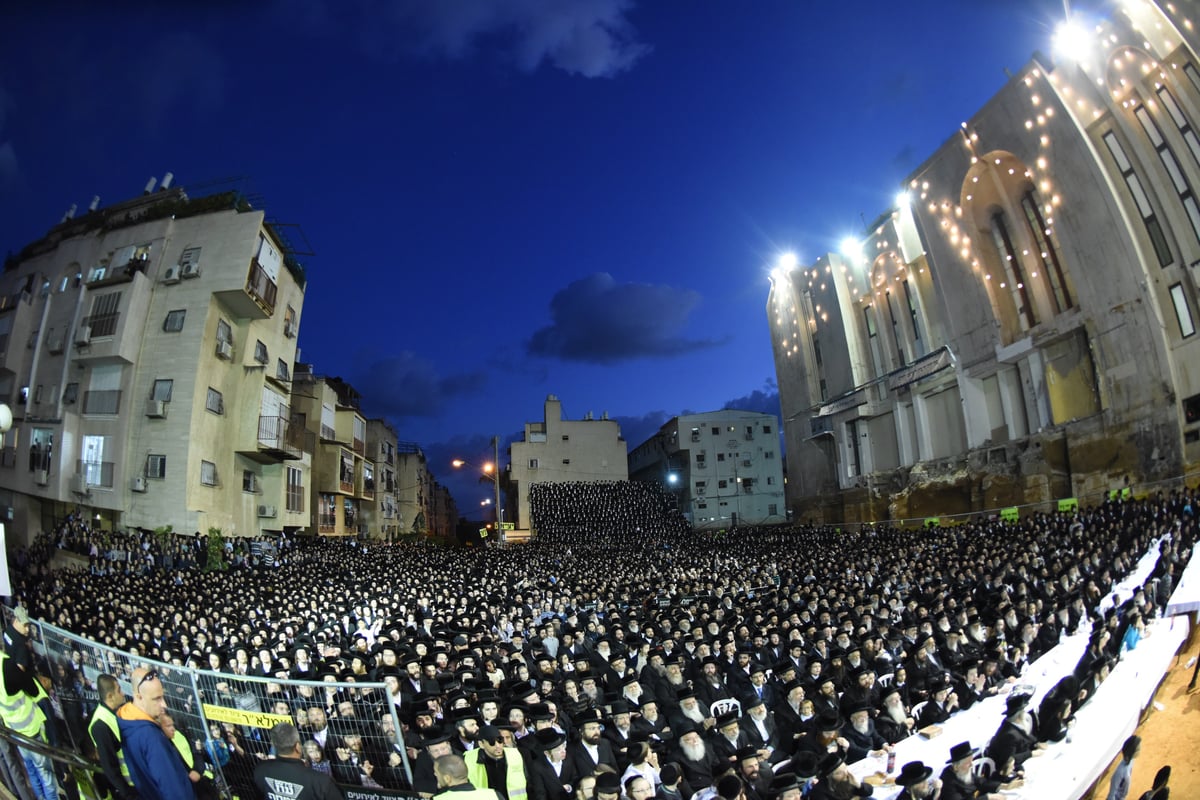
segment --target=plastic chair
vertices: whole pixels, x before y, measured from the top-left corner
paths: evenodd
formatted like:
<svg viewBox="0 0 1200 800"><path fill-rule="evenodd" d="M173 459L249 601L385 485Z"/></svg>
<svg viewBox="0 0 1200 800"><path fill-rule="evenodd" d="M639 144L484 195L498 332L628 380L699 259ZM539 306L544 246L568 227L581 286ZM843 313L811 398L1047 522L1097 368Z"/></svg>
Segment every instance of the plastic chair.
<svg viewBox="0 0 1200 800"><path fill-rule="evenodd" d="M890 687L894 679L894 673L888 673L877 676L876 683L880 686L885 688Z"/></svg>
<svg viewBox="0 0 1200 800"><path fill-rule="evenodd" d="M710 715L714 718L730 712L736 712L740 719L742 712L741 702L734 698L728 698L715 701L710 705Z"/></svg>

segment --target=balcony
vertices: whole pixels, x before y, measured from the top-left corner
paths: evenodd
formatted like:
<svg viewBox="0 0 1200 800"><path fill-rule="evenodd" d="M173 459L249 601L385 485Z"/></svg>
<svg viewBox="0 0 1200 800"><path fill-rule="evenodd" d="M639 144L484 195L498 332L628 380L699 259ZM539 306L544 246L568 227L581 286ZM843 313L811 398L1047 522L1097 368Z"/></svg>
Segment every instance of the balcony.
<svg viewBox="0 0 1200 800"><path fill-rule="evenodd" d="M83 414L110 415L117 415L119 411L122 391L118 390L100 390L92 391L84 391L83 408Z"/></svg>
<svg viewBox="0 0 1200 800"><path fill-rule="evenodd" d="M334 428L323 423L320 428L320 436L322 440L332 442L337 440L336 432Z"/></svg>
<svg viewBox="0 0 1200 800"><path fill-rule="evenodd" d="M306 432L302 426L293 425L287 417L277 416L260 416L258 420L256 443L254 450L238 450L240 454L258 463L268 464L288 460L299 459L303 456Z"/></svg>
<svg viewBox="0 0 1200 800"><path fill-rule="evenodd" d="M83 343L80 332L85 329L90 331L90 339L94 339L115 336L120 318L120 312L111 313L91 315L83 318L76 332L77 343Z"/></svg>
<svg viewBox="0 0 1200 800"><path fill-rule="evenodd" d="M319 533L333 533L336 531L337 523L335 514L327 514L323 513L319 515L318 526Z"/></svg>
<svg viewBox="0 0 1200 800"><path fill-rule="evenodd" d="M352 446L353 451L358 455L362 456L365 455L366 445L365 441L356 437L353 439Z"/></svg>
<svg viewBox="0 0 1200 800"><path fill-rule="evenodd" d="M367 499L373 499L375 492L375 481L371 478L365 478L363 485L362 496Z"/></svg>
<svg viewBox="0 0 1200 800"><path fill-rule="evenodd" d="M248 273L244 287L235 290L221 291L215 293L220 300L227 305L238 318L259 319L267 319L274 313L277 291L277 285L267 274L260 264L257 258L253 258L250 263Z"/></svg>

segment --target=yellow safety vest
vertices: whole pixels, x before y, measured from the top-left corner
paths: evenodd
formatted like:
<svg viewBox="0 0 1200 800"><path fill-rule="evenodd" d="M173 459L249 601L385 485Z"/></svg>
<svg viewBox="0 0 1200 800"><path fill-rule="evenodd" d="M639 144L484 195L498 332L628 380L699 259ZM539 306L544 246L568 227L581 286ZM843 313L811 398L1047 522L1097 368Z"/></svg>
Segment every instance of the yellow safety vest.
<svg viewBox="0 0 1200 800"><path fill-rule="evenodd" d="M23 692L10 695L2 678L3 670L9 658L6 652L0 655L0 718L9 729L33 738L41 738L45 721L45 715L33 698Z"/></svg>
<svg viewBox="0 0 1200 800"><path fill-rule="evenodd" d="M95 735L93 730L97 723L103 724L111 730L118 744L117 756L121 774L128 782L132 783L124 756L123 743L120 735L119 726L115 713L102 703L100 703L93 715L88 730L94 746L97 744Z"/></svg>
<svg viewBox="0 0 1200 800"><path fill-rule="evenodd" d="M172 739L173 744L180 754L189 772L195 769L194 764L194 754L190 745L185 735L177 729ZM211 770L205 770L203 774L210 778L214 777Z"/></svg>
<svg viewBox="0 0 1200 800"><path fill-rule="evenodd" d="M523 759L515 748L505 747L503 751L506 764L506 785L508 800L524 800L527 794ZM486 767L481 761L482 751L479 746L463 754L467 769L468 780L476 787L488 787L488 779Z"/></svg>
<svg viewBox="0 0 1200 800"><path fill-rule="evenodd" d="M481 789L477 788L469 791L457 790L446 790L438 793L433 796L433 800L498 800L498 796L496 792L490 789L485 788Z"/></svg>

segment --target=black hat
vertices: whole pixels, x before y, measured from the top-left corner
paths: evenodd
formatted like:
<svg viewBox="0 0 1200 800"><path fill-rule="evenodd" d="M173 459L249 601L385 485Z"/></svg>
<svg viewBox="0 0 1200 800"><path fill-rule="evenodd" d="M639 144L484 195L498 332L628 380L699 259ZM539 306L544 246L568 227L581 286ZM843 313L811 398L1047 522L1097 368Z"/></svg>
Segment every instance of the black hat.
<svg viewBox="0 0 1200 800"><path fill-rule="evenodd" d="M606 794L611 794L620 793L621 787L620 776L614 772L604 772L596 776L596 780L595 791L597 795L602 792Z"/></svg>
<svg viewBox="0 0 1200 800"><path fill-rule="evenodd" d="M590 722L595 722L599 723L603 721L602 712L597 708L591 708L583 711L576 715L573 721L578 728Z"/></svg>
<svg viewBox="0 0 1200 800"><path fill-rule="evenodd" d="M969 741L963 741L953 746L949 752L949 763L955 763L964 759L973 753L973 749Z"/></svg>
<svg viewBox="0 0 1200 800"><path fill-rule="evenodd" d="M933 771L932 767L928 767L922 761L913 761L905 764L896 779L896 784L903 787L909 787L920 783L926 780L932 775Z"/></svg>
<svg viewBox="0 0 1200 800"><path fill-rule="evenodd" d="M1021 693L1014 693L1009 696L1006 701L1006 716L1011 717L1025 708L1029 703L1031 699L1031 695L1023 692Z"/></svg>
<svg viewBox="0 0 1200 800"><path fill-rule="evenodd" d="M804 780L815 778L819 772L819 760L816 753L810 750L798 749L796 753L788 763L788 767L793 770L797 777Z"/></svg>
<svg viewBox="0 0 1200 800"><path fill-rule="evenodd" d="M426 730L421 741L422 745L427 747L436 744L449 741L453 735L452 731L443 728L433 727Z"/></svg>
<svg viewBox="0 0 1200 800"><path fill-rule="evenodd" d="M768 797L774 799L779 797L786 792L793 789L800 789L800 784L795 773L789 772L776 773L772 780L767 793ZM806 756L811 754L807 751L803 751Z"/></svg>
<svg viewBox="0 0 1200 800"><path fill-rule="evenodd" d="M727 712L720 714L715 717L715 725L718 730L732 723L736 723L740 716L737 710L732 710Z"/></svg>
<svg viewBox="0 0 1200 800"><path fill-rule="evenodd" d="M824 711L818 717L818 729L821 731L832 731L840 729L841 725L841 721L839 716L836 712L828 711Z"/></svg>
<svg viewBox="0 0 1200 800"><path fill-rule="evenodd" d="M723 800L736 800L741 795L743 788L743 782L736 774L726 774L717 780L714 785L717 796Z"/></svg>
<svg viewBox="0 0 1200 800"><path fill-rule="evenodd" d="M839 752L835 751L827 754L821 758L817 766L817 773L821 778L826 778L830 775L840 766L844 763L844 758Z"/></svg>
<svg viewBox="0 0 1200 800"><path fill-rule="evenodd" d="M566 736L551 728L545 728L534 733L537 749L544 751L552 750L566 742Z"/></svg>

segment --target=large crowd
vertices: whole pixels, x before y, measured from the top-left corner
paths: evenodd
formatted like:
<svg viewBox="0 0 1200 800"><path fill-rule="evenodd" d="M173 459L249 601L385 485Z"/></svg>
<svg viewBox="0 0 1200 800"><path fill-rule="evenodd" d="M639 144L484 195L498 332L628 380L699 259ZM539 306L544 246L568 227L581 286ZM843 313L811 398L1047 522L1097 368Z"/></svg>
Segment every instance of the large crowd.
<svg viewBox="0 0 1200 800"><path fill-rule="evenodd" d="M202 570L207 545L195 537L96 531L72 519L20 555L26 568L14 574L16 594L32 616L142 659L215 671L207 690L246 709L284 714L296 721L308 759L342 783L434 794L447 769L440 757L462 753L470 773L509 800L613 800L621 798L791 800L803 796L844 798L869 794L846 764L891 750L896 742L994 694L1008 694L1007 710L986 752L996 764L994 775L978 785L969 764L978 753L961 750L942 776L942 798L983 796L1021 779L1023 761L1047 741L1062 739L1073 715L1162 608L1190 556L1197 529L1191 492L1106 504L1072 514L1034 514L1012 524L995 519L917 531L881 526L850 532L815 526L741 528L704 536L690 531L670 505L623 484L542 489L531 499L540 524L534 541L517 547L444 548L418 544L299 538L225 552L224 569ZM1091 629L1090 646L1073 672L1031 713L1027 695L1009 691L1029 664L1070 633ZM193 737L196 758L225 767L267 758L270 742L246 727L221 725ZM87 665L84 653L73 652L42 666L85 698L97 672L122 670L120 663ZM1129 601L1101 613L1098 602L1161 539L1151 579ZM385 682L386 692L324 691L284 684L281 679ZM87 557L88 569L54 570L47 565L59 549ZM87 723L88 702L54 709L67 729ZM916 798L932 777L907 765L899 777ZM280 683L239 684L243 675L280 679ZM520 779L509 771L512 752L520 755Z"/></svg>

